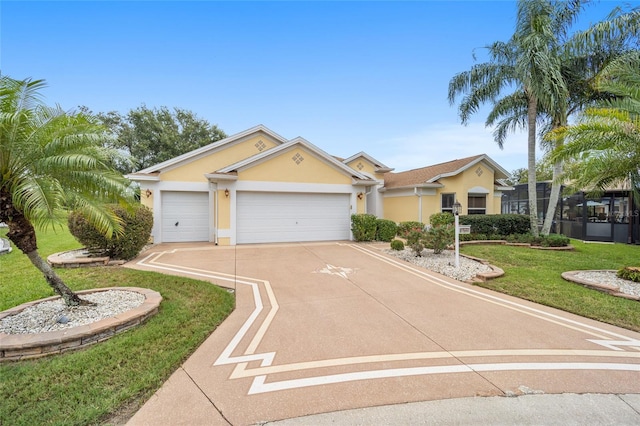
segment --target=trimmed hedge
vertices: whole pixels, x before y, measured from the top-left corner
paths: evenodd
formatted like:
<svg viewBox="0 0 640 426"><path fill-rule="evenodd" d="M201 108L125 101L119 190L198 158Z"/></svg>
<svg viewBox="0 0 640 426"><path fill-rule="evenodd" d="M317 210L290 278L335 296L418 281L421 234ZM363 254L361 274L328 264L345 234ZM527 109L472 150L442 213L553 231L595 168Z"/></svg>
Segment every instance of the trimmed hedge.
<svg viewBox="0 0 640 426"><path fill-rule="evenodd" d="M395 222L385 219L376 219L376 240L379 241L389 242L393 240L396 236L398 227Z"/></svg>
<svg viewBox="0 0 640 426"><path fill-rule="evenodd" d="M392 250L400 251L404 250L405 246L402 240L395 239L393 240L392 240L390 245Z"/></svg>
<svg viewBox="0 0 640 426"><path fill-rule="evenodd" d="M458 217L460 225L470 225L472 234L498 235L507 236L513 234L526 234L530 233L530 221L529 216L525 215L507 214L497 214L493 215L467 215Z"/></svg>
<svg viewBox="0 0 640 426"><path fill-rule="evenodd" d="M376 239L377 220L376 216L371 214L353 214L351 217L351 228L353 235L355 241L372 241Z"/></svg>
<svg viewBox="0 0 640 426"><path fill-rule="evenodd" d="M455 216L451 213L447 212L440 213L436 213L431 215L429 219L430 223L433 227L444 225L453 225L455 220Z"/></svg>
<svg viewBox="0 0 640 426"><path fill-rule="evenodd" d="M90 251L97 254L109 256L113 259L129 260L135 257L148 242L153 224L153 213L146 207L138 204L129 210L117 205L109 205L105 207L113 212L122 219L124 231L122 235L108 239L94 227L90 225L82 213L75 211L70 213L68 217L68 224L71 234Z"/></svg>

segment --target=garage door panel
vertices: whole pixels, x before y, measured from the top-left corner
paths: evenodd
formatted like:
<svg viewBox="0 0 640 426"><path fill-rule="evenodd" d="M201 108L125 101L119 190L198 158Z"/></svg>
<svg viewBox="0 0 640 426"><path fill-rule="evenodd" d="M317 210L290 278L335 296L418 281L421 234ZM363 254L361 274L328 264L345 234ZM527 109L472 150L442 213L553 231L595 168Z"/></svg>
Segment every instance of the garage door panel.
<svg viewBox="0 0 640 426"><path fill-rule="evenodd" d="M162 242L176 242L209 241L209 198L208 193L204 192L162 192Z"/></svg>
<svg viewBox="0 0 640 426"><path fill-rule="evenodd" d="M321 194L237 192L237 238L239 243L315 241L342 240L350 239L350 194Z"/></svg>

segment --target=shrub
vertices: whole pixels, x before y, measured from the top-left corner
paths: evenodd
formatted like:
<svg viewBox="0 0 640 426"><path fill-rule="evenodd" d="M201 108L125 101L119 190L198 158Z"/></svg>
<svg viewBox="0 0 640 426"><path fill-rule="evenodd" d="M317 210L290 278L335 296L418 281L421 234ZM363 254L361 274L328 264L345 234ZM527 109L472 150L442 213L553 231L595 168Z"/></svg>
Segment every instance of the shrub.
<svg viewBox="0 0 640 426"><path fill-rule="evenodd" d="M512 243L531 243L533 236L530 234L510 234L505 238L507 242Z"/></svg>
<svg viewBox="0 0 640 426"><path fill-rule="evenodd" d="M617 277L635 282L640 283L640 267L626 267L617 271Z"/></svg>
<svg viewBox="0 0 640 426"><path fill-rule="evenodd" d="M568 245L570 241L569 238L563 235L555 234L551 234L542 237L541 245L544 247L564 247Z"/></svg>
<svg viewBox="0 0 640 426"><path fill-rule="evenodd" d="M123 235L107 238L88 222L82 213L77 211L70 213L68 220L69 229L72 235L91 252L108 256L114 259L129 260L135 257L149 240L153 221L153 213L143 205L138 205L129 210L117 205L110 205L106 207L122 220L123 228Z"/></svg>
<svg viewBox="0 0 640 426"><path fill-rule="evenodd" d="M424 243L426 247L433 250L435 255L440 253L449 246L454 243L455 236L454 233L454 227L450 225L441 225L437 226L432 226L429 230L424 233Z"/></svg>
<svg viewBox="0 0 640 426"><path fill-rule="evenodd" d="M401 222L398 226L397 235L403 238L408 238L409 234L414 231L422 232L424 228L424 224L420 222L414 221L408 221L406 222Z"/></svg>
<svg viewBox="0 0 640 426"><path fill-rule="evenodd" d="M376 237L376 223L377 219L375 215L367 214L353 214L351 217L351 228L353 235L355 241L373 241Z"/></svg>
<svg viewBox="0 0 640 426"><path fill-rule="evenodd" d="M407 237L407 245L413 250L415 255L419 257L422 255L422 252L425 248L425 235L424 231L412 230Z"/></svg>
<svg viewBox="0 0 640 426"><path fill-rule="evenodd" d="M455 218L453 214L448 212L443 212L441 213L436 213L431 215L429 219L431 225L435 227L437 226L454 224Z"/></svg>
<svg viewBox="0 0 640 426"><path fill-rule="evenodd" d="M400 251L404 250L405 247L403 242L401 240L395 239L391 241L391 249L393 250Z"/></svg>
<svg viewBox="0 0 640 426"><path fill-rule="evenodd" d="M391 242L396 235L398 227L394 221L383 219L376 219L376 240L378 241Z"/></svg>
<svg viewBox="0 0 640 426"><path fill-rule="evenodd" d="M491 235L499 235L504 236L512 234L525 234L530 232L530 224L528 215L502 214L494 215L470 215L460 216L460 224L465 225L470 225L472 233Z"/></svg>

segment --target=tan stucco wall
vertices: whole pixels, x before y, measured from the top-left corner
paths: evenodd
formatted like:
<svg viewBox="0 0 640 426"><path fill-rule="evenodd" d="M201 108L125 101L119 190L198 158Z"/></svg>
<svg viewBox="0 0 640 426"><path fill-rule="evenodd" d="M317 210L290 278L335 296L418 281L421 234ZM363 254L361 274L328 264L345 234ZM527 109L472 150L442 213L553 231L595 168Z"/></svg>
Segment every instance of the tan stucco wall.
<svg viewBox="0 0 640 426"><path fill-rule="evenodd" d="M163 181L177 181L206 182L205 174L214 172L235 163L265 151L278 145L277 143L264 134L260 133L239 143L233 144L218 151L216 151L207 156L183 165L174 169L161 173L159 178ZM265 147L260 151L256 145L259 141L263 142Z"/></svg>
<svg viewBox="0 0 640 426"><path fill-rule="evenodd" d="M366 197L363 193L363 198L361 199L356 198L356 210L357 214L362 214L366 213Z"/></svg>
<svg viewBox="0 0 640 426"><path fill-rule="evenodd" d="M383 200L384 218L397 222L397 223L407 221L419 221L418 197L414 195L410 196L396 197L385 197Z"/></svg>
<svg viewBox="0 0 640 426"><path fill-rule="evenodd" d="M220 184L218 191L217 197L218 201L218 230L222 229L226 230L230 229L231 225L230 215L231 197L231 193L228 198L225 195L225 190L226 188L224 184Z"/></svg>
<svg viewBox="0 0 640 426"><path fill-rule="evenodd" d="M228 237L222 237L218 239L218 245L223 246L227 246L231 245L230 238Z"/></svg>
<svg viewBox="0 0 640 426"><path fill-rule="evenodd" d="M147 197L146 192L147 188L145 188L141 187L140 194L140 200L141 204L153 211L153 207L154 195L153 190L151 194L151 195Z"/></svg>
<svg viewBox="0 0 640 426"><path fill-rule="evenodd" d="M346 164L354 170L371 176L378 180L383 180L384 174L375 172L376 168L375 165L363 157L360 157ZM361 163L362 168L357 167Z"/></svg>
<svg viewBox="0 0 640 426"><path fill-rule="evenodd" d="M471 167L460 174L452 177L443 178L438 181L443 184L444 188L438 189L437 205L437 211L440 211L441 203L441 199L440 194L445 193L455 193L457 201L462 205L462 215L467 215L468 194L469 190L475 187L479 186L488 190L486 208L486 214L500 213L500 209L495 210L495 205L493 200L494 188L494 172L482 162ZM480 168L482 173L479 177L476 172Z"/></svg>
<svg viewBox="0 0 640 426"><path fill-rule="evenodd" d="M276 156L245 170L239 171L238 176L238 180L251 181L264 181L306 183L337 184L351 184L352 180L350 176L329 165L324 161L319 159L309 151L301 147L297 147L293 149L284 151ZM293 159L296 155L300 155L304 159L297 164Z"/></svg>

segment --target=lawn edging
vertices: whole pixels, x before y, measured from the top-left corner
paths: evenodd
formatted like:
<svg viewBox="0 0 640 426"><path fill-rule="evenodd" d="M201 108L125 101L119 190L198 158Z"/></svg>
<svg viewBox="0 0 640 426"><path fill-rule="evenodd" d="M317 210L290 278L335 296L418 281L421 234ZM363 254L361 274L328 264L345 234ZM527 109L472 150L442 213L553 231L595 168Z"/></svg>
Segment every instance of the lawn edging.
<svg viewBox="0 0 640 426"><path fill-rule="evenodd" d="M577 276L577 274L585 272L616 272L616 270L590 270L588 271L584 270L580 271L576 270L577 271L568 271L561 274L562 278L568 281L576 283L588 288L604 292L614 296L620 297L632 300L640 301L640 297L620 292L618 287L582 279Z"/></svg>
<svg viewBox="0 0 640 426"><path fill-rule="evenodd" d="M131 287L109 287L80 291L76 293L80 295L113 290L137 292L146 298L140 306L112 317L97 321L93 323L66 329L42 333L18 334L12 334L0 333L0 362L16 361L43 357L83 348L108 339L116 335L139 325L157 313L162 297L159 292L145 288ZM16 314L29 307L47 301L59 299L60 295L34 301L28 302L0 313L0 319Z"/></svg>

